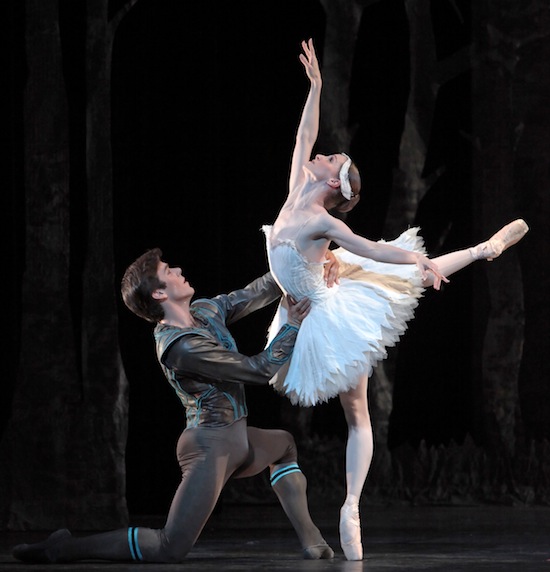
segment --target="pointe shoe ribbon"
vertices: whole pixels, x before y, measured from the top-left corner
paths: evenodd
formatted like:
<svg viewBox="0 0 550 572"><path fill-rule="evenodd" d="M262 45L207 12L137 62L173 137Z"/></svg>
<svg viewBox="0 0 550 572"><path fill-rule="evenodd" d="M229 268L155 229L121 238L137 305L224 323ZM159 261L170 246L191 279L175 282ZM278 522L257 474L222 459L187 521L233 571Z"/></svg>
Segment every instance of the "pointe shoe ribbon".
<svg viewBox="0 0 550 572"><path fill-rule="evenodd" d="M363 560L363 550L361 542L361 531L358 505L345 505L341 507L340 516L340 520L339 527L341 547L347 560Z"/></svg>

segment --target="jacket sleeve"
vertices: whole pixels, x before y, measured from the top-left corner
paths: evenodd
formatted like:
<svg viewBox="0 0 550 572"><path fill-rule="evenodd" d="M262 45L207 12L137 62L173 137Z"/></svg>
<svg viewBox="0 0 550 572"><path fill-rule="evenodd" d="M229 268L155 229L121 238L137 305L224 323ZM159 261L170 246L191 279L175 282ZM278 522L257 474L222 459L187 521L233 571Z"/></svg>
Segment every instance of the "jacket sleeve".
<svg viewBox="0 0 550 572"><path fill-rule="evenodd" d="M189 377L198 382L206 383L217 382L232 382L262 385L267 384L283 364L290 359L298 331L296 327L285 324L267 348L258 354L251 356L247 356L237 352L228 350L211 338L191 334L180 337L166 352L163 357L164 364L181 376Z"/></svg>
<svg viewBox="0 0 550 572"><path fill-rule="evenodd" d="M217 296L211 299L218 307L224 316L226 324L230 324L246 316L251 313L268 305L278 299L282 294L280 289L270 272L255 280L242 289L236 290L230 293Z"/></svg>

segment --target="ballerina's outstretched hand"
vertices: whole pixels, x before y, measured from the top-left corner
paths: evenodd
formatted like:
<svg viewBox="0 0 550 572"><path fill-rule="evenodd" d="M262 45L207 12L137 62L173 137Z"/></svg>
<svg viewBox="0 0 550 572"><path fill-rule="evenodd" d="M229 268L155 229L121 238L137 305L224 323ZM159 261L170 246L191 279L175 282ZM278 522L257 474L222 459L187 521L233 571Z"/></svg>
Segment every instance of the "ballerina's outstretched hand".
<svg viewBox="0 0 550 572"><path fill-rule="evenodd" d="M429 276L428 273L433 274L433 288L436 290L440 290L442 280L445 284L450 282L439 270L437 264L424 255L419 254L417 258L416 264L421 274L423 282L424 281L428 280Z"/></svg>
<svg viewBox="0 0 550 572"><path fill-rule="evenodd" d="M299 58L303 65L306 73L311 83L317 83L321 82L321 74L318 61L311 37L308 41L302 41L301 45L304 53L300 54Z"/></svg>

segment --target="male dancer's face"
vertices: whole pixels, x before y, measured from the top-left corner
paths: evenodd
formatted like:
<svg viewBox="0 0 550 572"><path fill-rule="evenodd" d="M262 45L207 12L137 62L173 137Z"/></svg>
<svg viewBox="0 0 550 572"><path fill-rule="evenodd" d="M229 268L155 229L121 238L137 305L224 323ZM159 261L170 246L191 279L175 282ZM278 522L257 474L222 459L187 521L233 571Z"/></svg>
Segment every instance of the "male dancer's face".
<svg viewBox="0 0 550 572"><path fill-rule="evenodd" d="M170 267L166 262L160 261L157 270L157 276L160 281L166 283L166 287L161 289L167 297L169 299L175 301L187 299L191 299L195 292L194 288L189 283L182 274L181 268L177 267Z"/></svg>

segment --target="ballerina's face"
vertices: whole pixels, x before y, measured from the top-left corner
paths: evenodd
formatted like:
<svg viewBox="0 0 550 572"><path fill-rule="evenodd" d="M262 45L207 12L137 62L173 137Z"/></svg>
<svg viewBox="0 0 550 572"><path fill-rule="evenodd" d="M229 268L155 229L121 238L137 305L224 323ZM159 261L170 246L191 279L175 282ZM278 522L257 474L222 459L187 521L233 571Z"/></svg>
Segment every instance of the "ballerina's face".
<svg viewBox="0 0 550 572"><path fill-rule="evenodd" d="M318 153L315 157L304 165L304 169L308 171L316 180L320 180L339 179L339 175L341 167L348 159L342 154L322 155Z"/></svg>

